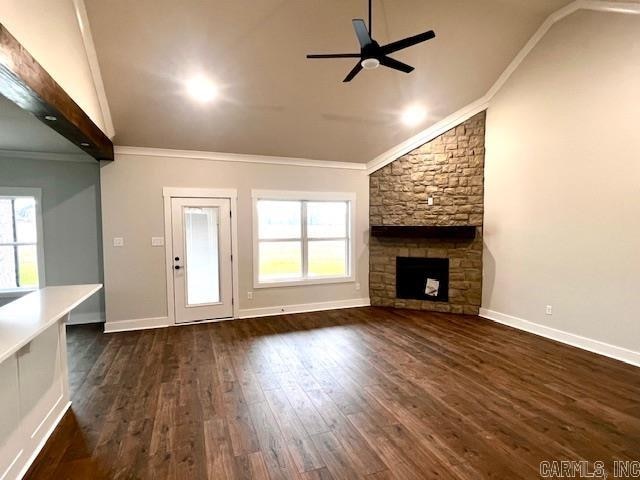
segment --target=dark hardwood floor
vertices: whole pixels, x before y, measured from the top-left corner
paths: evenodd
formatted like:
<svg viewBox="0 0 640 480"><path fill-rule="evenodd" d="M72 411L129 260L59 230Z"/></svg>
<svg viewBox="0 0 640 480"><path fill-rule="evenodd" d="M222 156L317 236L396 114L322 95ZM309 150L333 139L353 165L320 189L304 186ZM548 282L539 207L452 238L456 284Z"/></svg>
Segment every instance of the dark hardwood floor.
<svg viewBox="0 0 640 480"><path fill-rule="evenodd" d="M28 473L27 478L290 479L503 479L538 478L539 463L544 460L603 460L609 468L613 460L640 460L640 369L473 317L376 308L363 308L104 335L99 326L69 327L68 335L73 405Z"/></svg>

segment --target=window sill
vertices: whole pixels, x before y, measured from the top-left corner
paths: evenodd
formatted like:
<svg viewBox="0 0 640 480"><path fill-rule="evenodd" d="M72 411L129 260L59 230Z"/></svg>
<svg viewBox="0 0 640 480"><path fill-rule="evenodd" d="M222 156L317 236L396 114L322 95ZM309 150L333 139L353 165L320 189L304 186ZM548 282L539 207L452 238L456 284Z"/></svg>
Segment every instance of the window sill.
<svg viewBox="0 0 640 480"><path fill-rule="evenodd" d="M261 282L257 280L254 280L254 289L300 286L305 286L327 284L351 283L356 281L354 276L350 276L348 277L323 277L309 279L297 280L265 281Z"/></svg>
<svg viewBox="0 0 640 480"><path fill-rule="evenodd" d="M29 293L33 292L37 290L38 289L34 288L32 289L14 289L0 290L0 298L19 298Z"/></svg>

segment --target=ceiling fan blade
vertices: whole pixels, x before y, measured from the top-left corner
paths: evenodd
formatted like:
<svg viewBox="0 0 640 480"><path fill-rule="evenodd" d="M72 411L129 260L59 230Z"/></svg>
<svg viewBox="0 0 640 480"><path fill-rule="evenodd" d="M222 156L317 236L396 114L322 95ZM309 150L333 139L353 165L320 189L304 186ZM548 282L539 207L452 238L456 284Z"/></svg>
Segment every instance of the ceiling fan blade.
<svg viewBox="0 0 640 480"><path fill-rule="evenodd" d="M381 52L385 55L404 49L425 41L435 38L435 32L432 30L410 37L394 42L388 44L381 47Z"/></svg>
<svg viewBox="0 0 640 480"><path fill-rule="evenodd" d="M342 54L310 54L306 55L306 58L313 59L320 59L343 58L360 58L361 54L357 53L346 53Z"/></svg>
<svg viewBox="0 0 640 480"><path fill-rule="evenodd" d="M363 19L353 19L352 21L355 32L362 49L363 48L373 43L370 35L365 23Z"/></svg>
<svg viewBox="0 0 640 480"><path fill-rule="evenodd" d="M358 62L354 68L348 74L343 81L343 83L350 82L363 68L360 62Z"/></svg>
<svg viewBox="0 0 640 480"><path fill-rule="evenodd" d="M386 56L379 58L381 65L404 72L405 73L409 73L413 71L415 67L413 67L390 57Z"/></svg>

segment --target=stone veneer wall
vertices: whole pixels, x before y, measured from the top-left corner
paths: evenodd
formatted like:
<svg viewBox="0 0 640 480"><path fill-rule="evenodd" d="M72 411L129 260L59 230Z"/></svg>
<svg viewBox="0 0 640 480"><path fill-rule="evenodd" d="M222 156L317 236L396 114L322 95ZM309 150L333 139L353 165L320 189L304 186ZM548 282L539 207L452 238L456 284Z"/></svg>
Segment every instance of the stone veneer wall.
<svg viewBox="0 0 640 480"><path fill-rule="evenodd" d="M444 226L477 225L475 240L406 239L370 238L370 296L372 305L388 306L456 313L478 314L481 301L482 275L482 234L484 191L484 157L485 111L456 127L370 175L370 225L439 225ZM396 299L395 271L397 256L450 258L449 287L449 302L438 302ZM428 206L428 196L435 200L432 206Z"/></svg>

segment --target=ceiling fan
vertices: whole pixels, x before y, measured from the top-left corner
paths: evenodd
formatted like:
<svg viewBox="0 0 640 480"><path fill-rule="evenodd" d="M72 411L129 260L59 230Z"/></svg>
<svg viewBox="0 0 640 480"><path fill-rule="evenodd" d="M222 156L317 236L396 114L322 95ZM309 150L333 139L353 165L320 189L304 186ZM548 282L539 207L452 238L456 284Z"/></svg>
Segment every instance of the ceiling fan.
<svg viewBox="0 0 640 480"><path fill-rule="evenodd" d="M353 19L352 21L355 32L360 45L360 53L322 54L309 54L306 58L313 59L354 58L359 58L358 63L349 73L342 82L349 82L363 69L375 69L381 65L410 74L415 68L388 56L390 54L428 40L435 38L435 32L432 30L381 46L372 37L372 0L369 0L369 27L368 29L363 19Z"/></svg>

